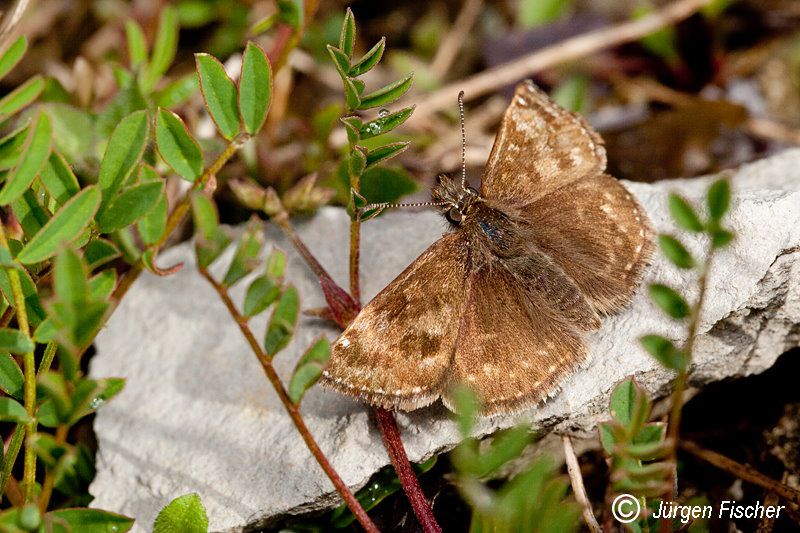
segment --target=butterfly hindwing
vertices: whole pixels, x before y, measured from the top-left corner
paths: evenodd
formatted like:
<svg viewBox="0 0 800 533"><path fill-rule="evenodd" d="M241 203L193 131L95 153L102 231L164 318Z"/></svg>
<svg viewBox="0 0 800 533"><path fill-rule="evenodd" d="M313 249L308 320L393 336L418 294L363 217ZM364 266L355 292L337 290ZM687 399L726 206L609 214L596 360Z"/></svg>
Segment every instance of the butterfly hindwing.
<svg viewBox="0 0 800 533"><path fill-rule="evenodd" d="M448 234L432 245L366 306L332 346L330 362L323 376L323 383L349 395L363 398L369 402L386 408L410 410L432 403L440 394L439 385L450 364L464 302L466 271L466 245L461 234Z"/></svg>
<svg viewBox="0 0 800 533"><path fill-rule="evenodd" d="M532 239L540 249L558 263L600 314L607 314L619 311L630 301L639 283L644 267L649 261L652 250L652 232L644 212L630 192L616 178L601 174L596 176L570 184L526 207L527 218L536 231L532 233Z"/></svg>
<svg viewBox="0 0 800 533"><path fill-rule="evenodd" d="M548 304L534 292L527 291L503 265L474 272L470 277L466 302L454 353L449 386L445 390L444 403L452 409L452 402L446 393L457 383L463 383L472 388L483 404L483 414L508 412L542 401L558 389L561 383L583 363L587 356L580 334L572 327L550 312Z"/></svg>
<svg viewBox="0 0 800 533"><path fill-rule="evenodd" d="M553 102L547 95L529 80L518 85L513 98L504 115L483 175L481 187L481 196L520 206L527 205L566 184L599 174L604 171L606 164L606 154L600 137L582 116L564 109Z"/></svg>

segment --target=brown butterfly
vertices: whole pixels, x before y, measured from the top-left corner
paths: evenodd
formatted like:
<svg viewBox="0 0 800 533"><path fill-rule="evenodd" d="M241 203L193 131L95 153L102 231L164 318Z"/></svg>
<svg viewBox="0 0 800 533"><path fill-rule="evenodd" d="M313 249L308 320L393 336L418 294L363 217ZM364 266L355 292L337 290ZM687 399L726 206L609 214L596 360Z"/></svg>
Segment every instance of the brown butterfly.
<svg viewBox="0 0 800 533"><path fill-rule="evenodd" d="M633 296L652 250L651 232L646 215L632 195L616 179L604 173L607 157L600 137L581 116L559 107L530 81L519 84L500 127L478 191L443 175L431 195L451 225L450 231L431 246L382 291L359 314L335 342L322 382L335 389L387 409L413 410L441 399L452 410L451 392L455 383L464 383L474 389L483 405L483 414L509 412L540 402L556 392L567 377L588 360L584 334L599 327L603 316L621 310Z"/></svg>

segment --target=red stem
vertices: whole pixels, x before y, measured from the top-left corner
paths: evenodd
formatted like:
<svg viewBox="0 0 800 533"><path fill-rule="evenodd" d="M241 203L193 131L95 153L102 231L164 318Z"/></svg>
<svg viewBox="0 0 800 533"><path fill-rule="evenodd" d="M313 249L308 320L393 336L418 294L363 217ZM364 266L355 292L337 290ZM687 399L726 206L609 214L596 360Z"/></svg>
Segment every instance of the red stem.
<svg viewBox="0 0 800 533"><path fill-rule="evenodd" d="M441 529L434 516L431 507L424 494L416 476L413 471L400 436L399 430L393 413L377 406L374 410L384 444L405 493L422 528L425 533L441 533Z"/></svg>

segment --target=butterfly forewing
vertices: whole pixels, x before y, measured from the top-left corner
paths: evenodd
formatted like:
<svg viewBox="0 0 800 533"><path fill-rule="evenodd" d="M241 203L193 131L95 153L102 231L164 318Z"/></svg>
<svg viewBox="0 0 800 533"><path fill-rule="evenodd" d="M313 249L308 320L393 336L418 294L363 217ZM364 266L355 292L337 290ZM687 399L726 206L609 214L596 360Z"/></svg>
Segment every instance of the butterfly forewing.
<svg viewBox="0 0 800 533"><path fill-rule="evenodd" d="M449 366L465 299L466 257L467 249L462 234L449 234L432 245L369 303L333 345L330 363L323 376L324 383L347 394L363 398L369 402L386 408L413 409L432 403L440 396L440 384Z"/></svg>
<svg viewBox="0 0 800 533"><path fill-rule="evenodd" d="M603 172L606 166L606 155L601 139L581 116L561 108L531 82L527 81L518 85L513 98L503 118L484 172L480 191L482 196L491 199L499 199L515 205L527 205L566 184Z"/></svg>

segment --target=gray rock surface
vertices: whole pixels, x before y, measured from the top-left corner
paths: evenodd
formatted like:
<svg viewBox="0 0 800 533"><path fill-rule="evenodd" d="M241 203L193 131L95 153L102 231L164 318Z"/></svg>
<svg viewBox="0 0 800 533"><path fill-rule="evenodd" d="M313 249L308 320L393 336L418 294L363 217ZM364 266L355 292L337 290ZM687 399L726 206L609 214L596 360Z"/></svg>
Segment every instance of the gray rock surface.
<svg viewBox="0 0 800 533"><path fill-rule="evenodd" d="M177 495L197 491L208 509L211 531L236 531L248 525L263 524L281 515L325 508L338 503L331 485L302 443L239 332L210 287L194 270L191 248L183 244L162 255L162 265L186 260L186 267L173 277L161 278L145 275L136 283L97 341L97 353L91 364L92 376L124 376L129 380L122 394L98 413L95 425L99 442L93 505L136 517L138 531L149 530L157 511ZM800 150L792 150L740 169L733 178L735 197L728 223L739 238L715 260L692 368L692 383L698 385L728 377L762 372L800 338ZM654 395L667 394L671 376L642 351L635 340L644 333L659 332L679 342L685 337L684 329L662 317L641 289L626 312L609 319L590 339L593 360L544 405L517 416L486 419L478 427L482 435L524 420L544 431L560 430L588 434L605 418L608 395L616 382L631 374ZM364 406L317 386L307 396L302 407L309 427L347 484L357 489L389 461ZM434 213L392 212L366 224L363 231L363 283L366 297L371 297L444 231L444 221ZM307 244L338 282L346 286L347 220L343 211L331 207L296 226ZM398 417L410 458L415 462L454 446L459 436L441 404ZM699 179L651 184L627 184L648 211L657 231L673 230L666 207L666 192L676 189L690 198L701 199L709 180ZM270 227L267 239L289 252L288 277L300 290L305 308L324 305L316 280L282 237ZM297 356L320 333L333 338L337 331L313 319L303 319L292 345L274 362L284 378L288 378ZM657 280L681 287L694 298L696 281L658 257L647 272L645 283ZM687 234L684 241L700 255L705 243ZM214 269L222 274L232 249ZM253 321L259 336L263 334L265 319ZM240 302L246 282L233 292Z"/></svg>

